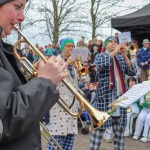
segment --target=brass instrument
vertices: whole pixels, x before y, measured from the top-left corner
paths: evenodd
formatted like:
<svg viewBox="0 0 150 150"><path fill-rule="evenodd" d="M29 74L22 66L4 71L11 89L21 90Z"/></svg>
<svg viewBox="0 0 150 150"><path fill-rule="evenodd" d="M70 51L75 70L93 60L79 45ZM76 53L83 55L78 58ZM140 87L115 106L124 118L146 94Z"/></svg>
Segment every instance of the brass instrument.
<svg viewBox="0 0 150 150"><path fill-rule="evenodd" d="M20 57L17 52L17 46L21 44L19 43L25 42L29 44L32 48L33 50L37 52L40 57L46 62L47 62L47 60L43 54L35 47L34 47L22 33L17 27L14 28L22 35L24 39L22 39L18 41L14 44L14 49L13 51L15 56L19 61L22 65L24 69L28 71L27 73L26 71L26 76L28 79L29 80L37 76L38 72L37 71L30 61L25 57ZM83 107L83 102L79 100L80 104L81 104L81 108L77 114L73 113L70 111L68 106L66 102L60 97L60 98L58 102L60 106L64 109L72 116L74 117L72 118L76 118L82 113ZM63 79L64 84L70 84L66 82L69 82L65 79ZM71 83L70 85L72 86Z"/></svg>
<svg viewBox="0 0 150 150"><path fill-rule="evenodd" d="M49 130L40 122L41 129L41 133L45 138L51 145L54 149L55 150L57 150L57 146L56 148L51 141L50 142L49 136L53 142L58 146L59 150L63 150L63 149L59 144L49 132Z"/></svg>
<svg viewBox="0 0 150 150"><path fill-rule="evenodd" d="M128 52L128 48L126 43L123 43L123 48L122 46L120 50L122 51L120 52L125 51L127 54Z"/></svg>
<svg viewBox="0 0 150 150"><path fill-rule="evenodd" d="M128 108L127 106L127 111L128 113L132 112L132 108L129 106Z"/></svg>
<svg viewBox="0 0 150 150"><path fill-rule="evenodd" d="M82 66L81 61L81 57L79 54L76 58L76 59L73 63L73 67L75 68L77 72L80 76L84 76L88 74L88 68Z"/></svg>
<svg viewBox="0 0 150 150"><path fill-rule="evenodd" d="M60 96L60 98L58 102L60 106L64 109L71 115L75 118L76 118L81 114L83 110L86 110L90 117L92 125L91 124L90 131L92 131L97 128L104 124L108 119L110 116L107 112L103 112L99 111L90 104L76 89L76 88L73 87L71 83L66 80L68 79L63 79L62 82L70 91L74 96L75 94L76 99L80 102L81 106L81 108L77 115L71 112L70 111L66 105L65 100L64 102ZM26 59L22 58L17 54L17 49L16 51L18 44L19 44L23 41L21 40L19 41L17 41L14 46L14 54L16 57L22 64L25 68L29 70L29 74L30 73L32 78L36 77L38 72L37 71ZM46 62L47 62L47 60L43 54L35 47L29 42L29 41L23 34L18 27L15 26L15 28L18 32L24 38L23 42L25 41L27 43L31 46L33 50L37 52L40 57Z"/></svg>
<svg viewBox="0 0 150 150"><path fill-rule="evenodd" d="M135 43L130 43L132 44L126 43L124 43L124 45L121 49L121 51L124 50L127 52L125 53L136 53L138 50L138 45Z"/></svg>
<svg viewBox="0 0 150 150"><path fill-rule="evenodd" d="M138 45L135 43L131 43L129 46L129 53L136 53L138 49Z"/></svg>

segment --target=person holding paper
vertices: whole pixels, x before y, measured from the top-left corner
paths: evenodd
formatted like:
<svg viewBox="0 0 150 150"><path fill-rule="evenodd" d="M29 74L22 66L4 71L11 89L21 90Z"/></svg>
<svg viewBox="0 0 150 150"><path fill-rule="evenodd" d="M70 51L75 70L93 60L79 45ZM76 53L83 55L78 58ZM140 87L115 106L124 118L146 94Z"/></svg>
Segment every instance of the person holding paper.
<svg viewBox="0 0 150 150"><path fill-rule="evenodd" d="M105 40L104 45L106 50L104 53L100 53L96 55L95 59L95 63L97 68L98 80L99 83L96 92L95 107L99 110L104 111L108 111L109 109L108 105L113 102L124 93L126 92L126 88L124 83L125 75L126 74L130 76L134 76L136 73L135 65L131 63L126 54L125 49L124 51L123 49L121 54L117 54L123 46L123 44L118 44L117 46L117 41L114 36L110 36ZM103 125L102 125L100 129L98 129L92 133L90 141L90 150L99 150L99 149L101 142L103 131L107 128L113 127L114 137L114 149L117 150L124 150L124 129L126 122L126 109L122 108L116 110L115 114Z"/></svg>
<svg viewBox="0 0 150 150"><path fill-rule="evenodd" d="M51 135L54 136L54 137L64 150L72 150L72 148L74 140L74 135L77 134L78 134L77 119L75 119L63 109L56 103L49 112L49 116L50 116L49 120L50 120L49 124L47 126ZM66 78L72 85L78 89L78 81L81 79L75 69L74 69L72 64L74 60L71 59L72 51L74 47L74 40L71 38L65 38L61 40L60 43L61 54L57 56L57 59L61 58L68 64L67 71L69 74L67 78ZM60 94L60 95L68 105L68 107L72 107L70 109L70 111L76 114L78 111L78 101L74 99L76 98L74 96L69 90L63 83L62 83L58 85L58 88L57 88ZM53 148L49 143L47 146L47 150L52 150Z"/></svg>
<svg viewBox="0 0 150 150"><path fill-rule="evenodd" d="M77 123L77 119L73 119L73 117L67 113L64 109L61 108L59 104L55 104L51 109L49 112L49 119L50 121L48 125L47 123L47 126L51 135L54 136L55 140L60 144L63 149L64 150L71 150L73 145L74 139L74 134L77 134L78 132ZM61 55L58 55L57 58L61 58L69 64L67 70L67 71L69 74L67 78L68 81L71 82L77 89L77 75L74 68L73 68L71 64L72 62L70 58L70 62L66 60L70 57L75 44L74 43L73 39L69 38L64 38L66 39L62 39L60 42ZM74 100L74 97L63 83L62 83L58 85L58 88L57 88L60 94L60 95L65 101L68 105L68 106L72 106L71 105ZM78 110L77 105L77 101L75 101L73 106L71 109L72 112L77 113ZM51 150L53 149L52 144L51 146L48 142L47 146L47 150Z"/></svg>

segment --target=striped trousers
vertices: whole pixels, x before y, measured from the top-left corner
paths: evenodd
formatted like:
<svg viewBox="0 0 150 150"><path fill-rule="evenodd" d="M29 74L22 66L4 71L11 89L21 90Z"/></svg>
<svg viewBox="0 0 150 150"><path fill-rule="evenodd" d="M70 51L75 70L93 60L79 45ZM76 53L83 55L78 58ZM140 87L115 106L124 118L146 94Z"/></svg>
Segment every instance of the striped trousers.
<svg viewBox="0 0 150 150"><path fill-rule="evenodd" d="M118 117L112 117L112 125L114 136L114 150L125 150L124 147L124 128L122 127L120 127L120 118ZM98 129L94 131L91 136L90 141L90 148L88 149L93 150L99 150L100 148L101 141L103 136L104 129Z"/></svg>
<svg viewBox="0 0 150 150"><path fill-rule="evenodd" d="M74 141L74 134L67 134L66 136L62 136L58 135L53 136L55 139L63 149L64 150L72 150L73 145ZM47 146L47 150L54 150L52 146L48 143ZM56 148L57 147L57 150L59 150L59 149L56 144L50 139L50 140L53 144Z"/></svg>

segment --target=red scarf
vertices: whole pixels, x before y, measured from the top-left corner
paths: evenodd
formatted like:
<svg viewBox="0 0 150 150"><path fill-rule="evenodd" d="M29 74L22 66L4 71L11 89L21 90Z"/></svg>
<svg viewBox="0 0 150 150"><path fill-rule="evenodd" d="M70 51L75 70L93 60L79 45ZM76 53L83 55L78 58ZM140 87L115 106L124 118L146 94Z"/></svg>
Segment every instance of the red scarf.
<svg viewBox="0 0 150 150"><path fill-rule="evenodd" d="M113 61L110 65L110 78L109 89L112 90L114 86L114 72Z"/></svg>
<svg viewBox="0 0 150 150"><path fill-rule="evenodd" d="M116 57L114 57L114 61L115 61L119 76L119 80L121 83L122 94L126 92L126 90L123 77L120 67L118 60L117 61ZM109 88L111 91L114 87L114 79L115 81L114 74L114 66L113 61L110 65L110 81Z"/></svg>

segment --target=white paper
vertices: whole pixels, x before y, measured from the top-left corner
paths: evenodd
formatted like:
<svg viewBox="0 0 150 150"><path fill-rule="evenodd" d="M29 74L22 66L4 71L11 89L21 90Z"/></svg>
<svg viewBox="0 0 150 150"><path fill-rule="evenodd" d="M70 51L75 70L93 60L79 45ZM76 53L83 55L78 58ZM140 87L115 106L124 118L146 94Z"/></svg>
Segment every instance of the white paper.
<svg viewBox="0 0 150 150"><path fill-rule="evenodd" d="M119 43L127 43L131 42L131 32L124 32L119 34L118 33Z"/></svg>
<svg viewBox="0 0 150 150"><path fill-rule="evenodd" d="M88 48L74 48L72 52L72 56L71 57L72 59L76 59L76 57L80 55L81 56L81 60L86 61L88 56L88 50L89 52Z"/></svg>
<svg viewBox="0 0 150 150"><path fill-rule="evenodd" d="M120 97L116 100L124 98L126 98L125 100L118 103L115 104L121 107L127 108L129 106L133 103L138 101L141 97L145 95L149 92L150 92L150 81L145 81L140 84L137 84L135 85Z"/></svg>

